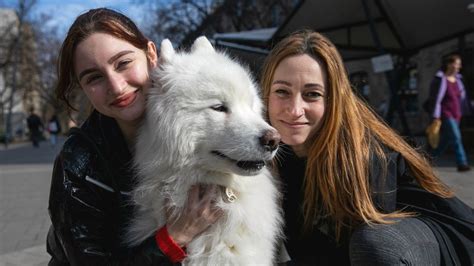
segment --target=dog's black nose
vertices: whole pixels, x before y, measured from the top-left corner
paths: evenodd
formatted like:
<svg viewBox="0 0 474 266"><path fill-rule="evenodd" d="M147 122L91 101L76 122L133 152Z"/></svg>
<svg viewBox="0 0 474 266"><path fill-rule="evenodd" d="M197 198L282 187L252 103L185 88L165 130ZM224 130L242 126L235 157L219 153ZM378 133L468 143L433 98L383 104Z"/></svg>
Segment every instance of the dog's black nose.
<svg viewBox="0 0 474 266"><path fill-rule="evenodd" d="M260 143L264 148L267 151L271 151L269 152L276 150L279 144L281 137L279 133L276 130L272 129L264 132L264 133L260 138Z"/></svg>

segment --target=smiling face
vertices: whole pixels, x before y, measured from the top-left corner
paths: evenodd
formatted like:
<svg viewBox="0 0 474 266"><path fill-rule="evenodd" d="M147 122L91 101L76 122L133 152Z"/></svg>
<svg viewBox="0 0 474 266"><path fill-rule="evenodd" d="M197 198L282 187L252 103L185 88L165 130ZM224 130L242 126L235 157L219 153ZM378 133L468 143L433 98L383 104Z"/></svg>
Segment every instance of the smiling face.
<svg viewBox="0 0 474 266"><path fill-rule="evenodd" d="M291 146L297 155L303 156L307 153L304 144L309 135L319 126L325 111L326 75L324 70L318 62L307 54L286 57L278 64L272 79L270 93L268 99L268 113L271 125L277 129L281 136L282 142Z"/></svg>
<svg viewBox="0 0 474 266"><path fill-rule="evenodd" d="M119 125L134 124L142 117L145 109L145 94L150 84L148 72L150 68L156 65L156 51L151 41L148 46L148 58L144 51L125 41L103 33L94 33L78 44L74 56L74 71L81 87L96 110L105 115L116 119Z"/></svg>

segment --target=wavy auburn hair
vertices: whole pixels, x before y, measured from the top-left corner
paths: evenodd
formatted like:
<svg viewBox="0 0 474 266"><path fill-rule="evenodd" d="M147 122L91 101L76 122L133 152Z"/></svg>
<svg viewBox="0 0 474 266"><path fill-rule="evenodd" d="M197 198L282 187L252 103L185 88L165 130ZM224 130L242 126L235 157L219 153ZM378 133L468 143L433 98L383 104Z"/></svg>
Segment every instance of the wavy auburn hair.
<svg viewBox="0 0 474 266"><path fill-rule="evenodd" d="M261 83L265 103L267 107L272 82L275 71L280 62L287 57L306 54L315 59L326 71L326 103L325 112L319 126L306 140L307 158L307 166L305 171L303 213L305 231L311 230L314 222L322 215L327 214L334 221L336 238L339 239L344 229L350 229L361 223L391 223L391 218L410 217L411 213L396 212L387 214L380 212L372 203L369 181L369 164L371 153L382 159L382 168L388 164L383 149L383 145L400 153L406 161L419 184L427 190L443 197L451 197L452 193L436 176L428 161L380 119L352 90L341 58L336 48L327 38L316 32L306 30L293 33L278 43L268 56L262 70Z"/></svg>
<svg viewBox="0 0 474 266"><path fill-rule="evenodd" d="M70 28L63 43L59 53L59 57L57 65L58 82L55 90L56 98L66 103L69 109L76 110L72 105L70 101L74 90L80 87L74 72L74 56L75 50L78 44L94 33L104 33L125 41L142 50L147 54L149 40L142 33L131 19L124 15L116 11L106 8L92 9L78 16Z"/></svg>

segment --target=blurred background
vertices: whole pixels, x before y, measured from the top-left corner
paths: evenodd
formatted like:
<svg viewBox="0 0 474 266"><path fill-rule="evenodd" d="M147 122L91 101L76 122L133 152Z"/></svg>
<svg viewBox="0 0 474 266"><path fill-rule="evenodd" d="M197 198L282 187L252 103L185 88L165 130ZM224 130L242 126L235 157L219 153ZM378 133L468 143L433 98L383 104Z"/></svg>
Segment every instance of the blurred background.
<svg viewBox="0 0 474 266"><path fill-rule="evenodd" d="M440 64L441 56L454 52L460 53L464 62L462 71L469 96L474 95L474 0L420 0L416 1L364 0L150 0L94 0L78 1L40 0L0 0L0 140L4 144L25 138L27 134L25 116L32 107L45 122L54 114L58 114L63 130L81 122L90 111L78 91L76 103L80 111L69 116L65 112L65 107L54 100L54 87L56 80L55 66L58 50L68 28L76 17L90 8L104 6L118 10L131 17L148 36L158 44L164 38L170 38L175 46L185 49L197 36L205 35L219 47L226 50L251 67L257 79L262 61L274 43L292 31L307 28L319 31L331 39L340 50L355 90L393 127L406 136L422 135L430 117L420 108L427 97L429 84ZM465 116L462 127L467 148L473 148L473 115Z"/></svg>

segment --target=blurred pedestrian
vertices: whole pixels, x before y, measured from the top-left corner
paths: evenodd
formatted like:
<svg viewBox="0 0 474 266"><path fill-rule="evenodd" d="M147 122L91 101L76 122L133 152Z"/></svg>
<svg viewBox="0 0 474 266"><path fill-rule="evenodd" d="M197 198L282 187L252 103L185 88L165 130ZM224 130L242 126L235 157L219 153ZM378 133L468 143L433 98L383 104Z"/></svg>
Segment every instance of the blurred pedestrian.
<svg viewBox="0 0 474 266"><path fill-rule="evenodd" d="M50 142L52 146L55 146L57 142L57 137L58 135L61 131L61 126L56 114L53 114L48 123L48 131L50 135Z"/></svg>
<svg viewBox="0 0 474 266"><path fill-rule="evenodd" d="M30 136L31 141L32 141L34 147L39 147L39 142L41 141L43 128L43 124L39 116L34 113L34 108L32 108L31 107L29 116L27 118L27 125L29 130Z"/></svg>
<svg viewBox="0 0 474 266"><path fill-rule="evenodd" d="M430 114L435 123L441 122L440 137L439 143L437 147L431 147L430 152L433 157L439 157L450 146L454 148L457 166L457 170L461 172L470 170L466 153L462 141L460 127L460 123L463 112L470 111L470 104L466 95L466 91L464 85L461 74L459 72L462 66L462 61L460 56L456 54L450 54L442 58L442 64L440 69L435 75L431 83L429 97L424 106L425 110Z"/></svg>

